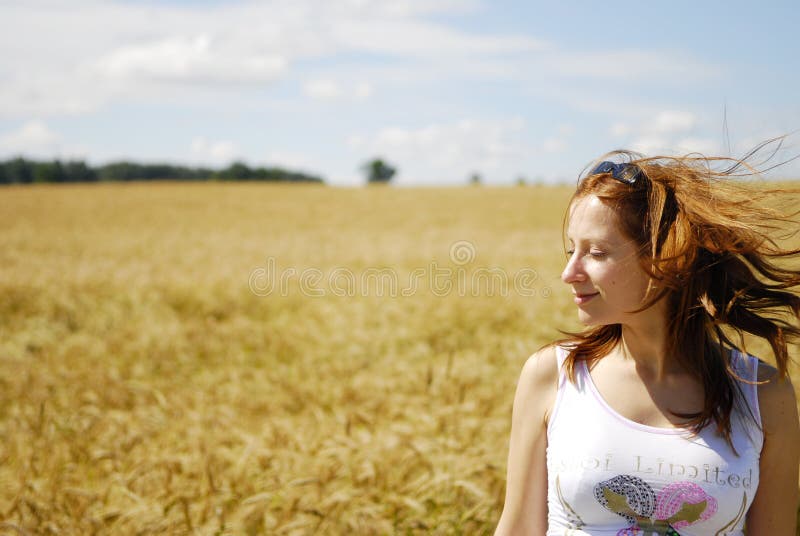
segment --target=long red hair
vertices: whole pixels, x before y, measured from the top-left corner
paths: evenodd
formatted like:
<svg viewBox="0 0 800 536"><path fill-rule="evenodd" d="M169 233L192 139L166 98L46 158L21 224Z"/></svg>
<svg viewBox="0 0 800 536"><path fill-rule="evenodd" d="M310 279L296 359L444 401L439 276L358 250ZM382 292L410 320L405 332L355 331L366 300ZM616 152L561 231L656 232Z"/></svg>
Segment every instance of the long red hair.
<svg viewBox="0 0 800 536"><path fill-rule="evenodd" d="M779 241L797 233L797 211L783 210L777 205L799 191L786 188L758 188L734 179L740 175L758 175L744 160L693 155L678 157L647 157L627 151L616 151L600 158L622 160L640 169L639 177L632 185L613 178L611 173L591 174L580 181L570 203L593 194L617 213L620 231L638 244L642 268L652 277L656 289L647 295L642 310L662 299L668 303L668 353L704 385L704 408L697 414L675 414L687 419L686 426L695 433L714 421L719 431L731 444L731 414L736 403L738 384L726 348L744 350L745 332L767 340L772 348L780 379L786 377L789 358L787 344L800 339L800 297L796 294L800 281L800 271L781 261L800 255L800 250L781 247ZM595 326L559 342L572 348L565 365L569 378L574 382L576 362L585 361L589 366L613 350L622 337L620 324Z"/></svg>

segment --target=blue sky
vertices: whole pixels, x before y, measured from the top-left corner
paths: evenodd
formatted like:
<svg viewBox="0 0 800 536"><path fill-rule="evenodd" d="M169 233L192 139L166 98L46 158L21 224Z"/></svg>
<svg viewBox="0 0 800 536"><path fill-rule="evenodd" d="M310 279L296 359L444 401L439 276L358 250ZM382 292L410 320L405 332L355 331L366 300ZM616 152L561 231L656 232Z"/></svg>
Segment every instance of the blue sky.
<svg viewBox="0 0 800 536"><path fill-rule="evenodd" d="M800 129L800 75L797 38L800 8L793 2L565 2L450 0L137 1L33 1L0 3L0 159L20 154L36 158L82 158L96 164L122 159L222 166L239 159L253 165L276 165L318 174L334 185L361 185L360 165L370 157L382 156L399 168L396 184L461 184L475 171L489 184L511 184L519 177L547 182L572 181L587 162L612 149L627 148L651 154L702 153L738 156L761 140ZM797 162L779 168L777 175L800 177ZM800 153L797 133L789 138L787 157ZM728 137L722 131L727 115Z"/></svg>

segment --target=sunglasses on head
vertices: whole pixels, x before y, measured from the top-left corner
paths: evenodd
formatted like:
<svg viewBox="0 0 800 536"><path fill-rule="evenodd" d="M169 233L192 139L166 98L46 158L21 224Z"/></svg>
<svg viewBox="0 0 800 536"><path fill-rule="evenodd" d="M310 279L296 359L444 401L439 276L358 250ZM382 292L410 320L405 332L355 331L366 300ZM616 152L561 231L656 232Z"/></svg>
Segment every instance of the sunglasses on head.
<svg viewBox="0 0 800 536"><path fill-rule="evenodd" d="M642 170L634 164L624 163L619 164L608 161L604 161L594 168L590 175L610 173L613 178L621 182L628 184L634 184L643 174Z"/></svg>

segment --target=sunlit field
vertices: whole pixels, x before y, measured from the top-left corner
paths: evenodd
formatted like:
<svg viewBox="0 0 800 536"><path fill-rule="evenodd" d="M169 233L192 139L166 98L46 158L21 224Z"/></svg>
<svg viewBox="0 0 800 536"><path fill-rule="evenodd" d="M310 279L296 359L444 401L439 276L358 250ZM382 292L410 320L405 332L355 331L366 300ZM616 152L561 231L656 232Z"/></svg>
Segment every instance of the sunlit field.
<svg viewBox="0 0 800 536"><path fill-rule="evenodd" d="M560 223L571 188L542 187L409 189L378 187L355 189L258 184L170 183L0 188L0 512L2 534L491 534L502 508L511 406L517 375L527 356L564 330L577 329L574 307L559 275L564 260ZM762 344L749 349L767 355Z"/></svg>

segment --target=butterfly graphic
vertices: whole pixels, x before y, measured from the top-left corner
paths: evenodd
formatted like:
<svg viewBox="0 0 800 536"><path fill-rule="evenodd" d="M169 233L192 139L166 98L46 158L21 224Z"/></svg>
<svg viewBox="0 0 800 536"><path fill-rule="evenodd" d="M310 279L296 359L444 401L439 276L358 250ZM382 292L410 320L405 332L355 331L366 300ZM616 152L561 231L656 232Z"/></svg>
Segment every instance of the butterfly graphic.
<svg viewBox="0 0 800 536"><path fill-rule="evenodd" d="M596 484L593 491L596 499L603 507L623 517L629 522L630 526L619 531L616 536L680 536L679 529L710 518L717 512L717 502L715 498L707 494L699 485L685 481L672 483L667 486L657 495L649 485L640 478L629 475L619 475L613 478Z"/></svg>

